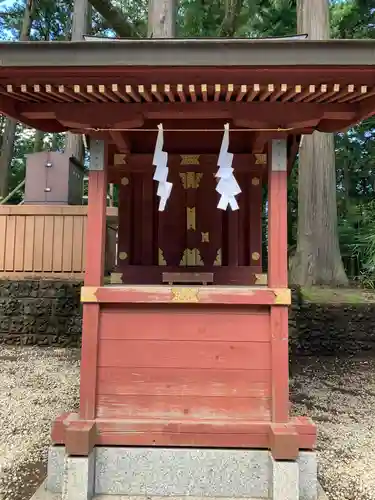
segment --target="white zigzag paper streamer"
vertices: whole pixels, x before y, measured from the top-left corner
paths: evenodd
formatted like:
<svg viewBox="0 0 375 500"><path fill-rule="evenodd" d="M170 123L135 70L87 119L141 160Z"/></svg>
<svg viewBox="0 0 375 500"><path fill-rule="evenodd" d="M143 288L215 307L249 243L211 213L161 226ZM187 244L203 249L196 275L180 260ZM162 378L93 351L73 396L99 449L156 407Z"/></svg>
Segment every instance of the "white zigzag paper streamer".
<svg viewBox="0 0 375 500"><path fill-rule="evenodd" d="M229 124L224 124L224 133L219 156L218 163L219 168L215 176L220 179L215 190L221 195L217 208L226 211L229 205L233 211L239 209L237 201L235 197L241 193L241 189L236 180L233 174L234 170L232 167L233 158L233 154L228 152L229 144Z"/></svg>
<svg viewBox="0 0 375 500"><path fill-rule="evenodd" d="M163 125L159 123L158 128L158 134L155 149L153 160L153 164L156 168L154 174L153 179L158 182L157 195L160 198L159 203L159 211L164 211L167 201L170 196L173 184L167 181L168 174L169 170L167 166L168 162L168 153L163 150L164 142L164 138Z"/></svg>

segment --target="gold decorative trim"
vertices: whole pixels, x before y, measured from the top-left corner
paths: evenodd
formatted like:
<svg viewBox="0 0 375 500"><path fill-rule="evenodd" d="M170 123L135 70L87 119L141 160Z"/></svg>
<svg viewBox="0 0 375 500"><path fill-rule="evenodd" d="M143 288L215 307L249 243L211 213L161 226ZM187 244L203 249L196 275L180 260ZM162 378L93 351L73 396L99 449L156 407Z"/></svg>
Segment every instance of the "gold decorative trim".
<svg viewBox="0 0 375 500"><path fill-rule="evenodd" d="M200 182L203 176L203 173L189 172L183 172L179 174L183 185L184 189L195 189L199 188Z"/></svg>
<svg viewBox="0 0 375 500"><path fill-rule="evenodd" d="M114 272L115 273L111 273L110 278L110 283L113 284L122 284L122 273L118 273Z"/></svg>
<svg viewBox="0 0 375 500"><path fill-rule="evenodd" d="M125 154L120 154L116 153L118 154L114 154L114 165L125 165L127 162L127 155Z"/></svg>
<svg viewBox="0 0 375 500"><path fill-rule="evenodd" d="M94 303L98 301L96 295L96 293L98 289L98 287L83 286L81 289L81 302L88 303Z"/></svg>
<svg viewBox="0 0 375 500"><path fill-rule="evenodd" d="M180 155L181 159L181 165L199 165L200 163L200 155Z"/></svg>
<svg viewBox="0 0 375 500"><path fill-rule="evenodd" d="M180 266L203 266L204 264L199 250L195 248L196 249L188 249L188 248L184 250L184 252L182 258L180 262Z"/></svg>
<svg viewBox="0 0 375 500"><path fill-rule="evenodd" d="M201 242L204 243L209 243L209 232L201 232Z"/></svg>
<svg viewBox="0 0 375 500"><path fill-rule="evenodd" d="M159 248L158 251L158 265L161 266L167 266L167 263L164 257L164 255L163 250Z"/></svg>
<svg viewBox="0 0 375 500"><path fill-rule="evenodd" d="M123 261L127 259L128 258L128 254L124 251L121 251L119 254L119 259Z"/></svg>
<svg viewBox="0 0 375 500"><path fill-rule="evenodd" d="M196 229L196 211L195 207L187 207L187 230L191 230L195 231Z"/></svg>
<svg viewBox="0 0 375 500"><path fill-rule="evenodd" d="M265 272L264 274L255 274L255 285L267 285L268 281L268 276Z"/></svg>
<svg viewBox="0 0 375 500"><path fill-rule="evenodd" d="M195 172L186 172L186 185L185 189L189 189L190 188L194 189L197 187L196 184L196 179Z"/></svg>
<svg viewBox="0 0 375 500"><path fill-rule="evenodd" d="M217 252L216 258L213 265L216 266L222 266L222 250L220 247Z"/></svg>
<svg viewBox="0 0 375 500"><path fill-rule="evenodd" d="M129 179L127 177L123 177L121 180L121 184L124 186L128 185L129 183Z"/></svg>
<svg viewBox="0 0 375 500"><path fill-rule="evenodd" d="M273 289L273 293L275 294L275 304L278 305L291 305L291 290L287 288L283 288L285 289Z"/></svg>
<svg viewBox="0 0 375 500"><path fill-rule="evenodd" d="M204 266L204 263L201 257L200 251L197 249L195 249L195 265L198 266Z"/></svg>
<svg viewBox="0 0 375 500"><path fill-rule="evenodd" d="M195 303L199 302L198 293L198 288L193 288L177 287L171 289L172 295L172 300L173 302L182 303Z"/></svg>
<svg viewBox="0 0 375 500"><path fill-rule="evenodd" d="M258 165L263 165L267 164L267 154L255 154L255 164Z"/></svg>
<svg viewBox="0 0 375 500"><path fill-rule="evenodd" d="M259 261L260 259L260 253L258 252L253 252L251 256L252 260L255 261Z"/></svg>
<svg viewBox="0 0 375 500"><path fill-rule="evenodd" d="M259 178L255 177L253 178L252 179L252 184L253 186L257 186L261 183L260 182Z"/></svg>

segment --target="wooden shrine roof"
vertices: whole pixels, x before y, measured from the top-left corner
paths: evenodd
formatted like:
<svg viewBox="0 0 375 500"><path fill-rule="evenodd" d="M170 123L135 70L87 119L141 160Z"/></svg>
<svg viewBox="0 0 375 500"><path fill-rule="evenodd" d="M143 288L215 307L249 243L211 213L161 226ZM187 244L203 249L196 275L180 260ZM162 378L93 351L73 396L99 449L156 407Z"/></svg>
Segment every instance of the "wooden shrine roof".
<svg viewBox="0 0 375 500"><path fill-rule="evenodd" d="M177 153L181 145L194 142L197 150L204 146L212 153L220 143L223 124L229 121L233 130L237 129L235 151L240 152L256 151L261 151L264 138L280 133L293 134L310 133L314 130L331 132L343 130L375 113L375 40L344 40L314 41L299 39L185 39L95 40L80 42L0 42L0 111L26 124L47 132L70 131L108 139L121 151L133 149L138 153L151 152L154 146L156 125L162 121L166 129L180 130L181 135L175 134L171 145ZM202 140L201 129L213 131L210 140ZM181 133L188 128L191 138ZM135 130L143 129L142 138Z"/></svg>
<svg viewBox="0 0 375 500"><path fill-rule="evenodd" d="M91 66L95 67L164 66L175 66L179 67L194 66L215 67L254 66L336 66L372 66L374 62L375 40L335 40L319 41L300 39L287 39L203 38L196 39L188 38L158 39L103 39L73 42L0 42L1 67L31 67L35 66L54 67L72 67Z"/></svg>

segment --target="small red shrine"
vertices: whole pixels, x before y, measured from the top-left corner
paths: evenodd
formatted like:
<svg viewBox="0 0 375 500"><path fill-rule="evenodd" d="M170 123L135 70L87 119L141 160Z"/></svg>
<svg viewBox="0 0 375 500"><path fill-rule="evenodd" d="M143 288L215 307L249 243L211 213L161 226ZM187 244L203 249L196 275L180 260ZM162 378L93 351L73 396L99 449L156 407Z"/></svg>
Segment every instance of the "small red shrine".
<svg viewBox="0 0 375 500"><path fill-rule="evenodd" d="M239 39L161 40L0 43L0 111L46 133L67 131L84 134L90 145L89 197L85 283L82 289L83 323L80 413L61 415L53 424L47 491L62 492L64 500L88 500L95 495L229 497L317 500L315 443L317 430L309 418L290 416L288 369L288 308L291 302L287 271L287 177L299 148L301 134L341 131L375 113L374 41L243 40ZM104 284L104 257L107 183L119 185L119 234L118 265L110 286ZM268 270L262 273L262 186L268 187Z"/></svg>

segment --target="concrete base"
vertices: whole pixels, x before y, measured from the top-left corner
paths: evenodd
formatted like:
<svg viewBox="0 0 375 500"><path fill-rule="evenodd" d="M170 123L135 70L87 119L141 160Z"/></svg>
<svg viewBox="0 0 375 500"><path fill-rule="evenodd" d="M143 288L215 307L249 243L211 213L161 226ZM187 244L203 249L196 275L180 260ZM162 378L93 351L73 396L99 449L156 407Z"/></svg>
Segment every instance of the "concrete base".
<svg viewBox="0 0 375 500"><path fill-rule="evenodd" d="M300 497L299 492L299 467L296 461L291 462L287 461L276 461L270 456L271 478L269 485L269 497L273 500L299 500Z"/></svg>
<svg viewBox="0 0 375 500"><path fill-rule="evenodd" d="M62 500L91 500L92 496L105 499L109 495L109 499L137 497L151 498L158 500L166 497L170 500L189 496L190 500L194 497L225 498L289 500L318 500L318 491L316 457L315 452L301 452L297 462L275 462L267 450L153 448L97 447L89 458L81 458L66 457L64 447L58 446L50 449L46 487L49 493L63 493Z"/></svg>
<svg viewBox="0 0 375 500"><path fill-rule="evenodd" d="M92 500L94 493L94 483L95 479L94 475L95 467L95 450L87 457L70 457L66 456L64 462L64 469L62 491L62 500Z"/></svg>
<svg viewBox="0 0 375 500"><path fill-rule="evenodd" d="M164 497L132 497L124 495L95 495L93 500L164 500ZM52 493L46 489L46 481L38 490L34 495L31 500L61 500L62 496L58 493ZM318 500L328 500L328 498L320 485L319 484L318 491ZM203 500L200 498L198 499L194 497L169 497L168 500ZM209 500L231 500L233 499L217 498L213 498ZM256 499L245 499L248 500L262 500L260 499Z"/></svg>

